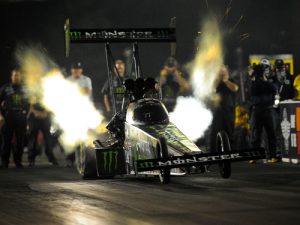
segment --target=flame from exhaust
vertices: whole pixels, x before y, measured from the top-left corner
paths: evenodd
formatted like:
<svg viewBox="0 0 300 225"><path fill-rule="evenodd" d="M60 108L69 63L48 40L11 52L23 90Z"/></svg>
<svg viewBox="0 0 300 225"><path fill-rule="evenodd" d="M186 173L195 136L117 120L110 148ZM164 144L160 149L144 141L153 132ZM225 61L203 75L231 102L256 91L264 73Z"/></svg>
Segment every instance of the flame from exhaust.
<svg viewBox="0 0 300 225"><path fill-rule="evenodd" d="M98 134L103 131L103 122L104 118L99 111L97 111L90 99L87 95L83 94L79 87L74 83L65 79L62 73L54 63L43 52L38 49L32 48L22 48L17 51L17 57L21 65L25 83L29 98L35 98L39 99L43 106L53 114L53 122L56 123L63 132L60 138L60 140L66 150L70 152L81 142L85 142L87 144L91 144Z"/></svg>
<svg viewBox="0 0 300 225"><path fill-rule="evenodd" d="M199 101L193 97L178 97L176 106L174 112L170 113L170 120L187 136L190 140L195 141L204 133L206 129L210 124L212 119L212 115L210 111L205 108L204 104Z"/></svg>
<svg viewBox="0 0 300 225"><path fill-rule="evenodd" d="M182 97L178 98L174 111L170 116L171 121L178 126L187 137L194 141L203 136L204 133L212 122L212 112L205 106L204 102L214 99L216 97L215 90L219 72L223 62L223 58L221 36L217 21L214 19L210 19L204 23L200 40L198 44L198 51L193 61L188 66L188 68L191 73L190 84L193 91L193 97Z"/></svg>
<svg viewBox="0 0 300 225"><path fill-rule="evenodd" d="M54 119L57 124L63 129L62 140L65 146L69 147L73 147L78 144L82 141L85 142L90 139L89 134L89 129L96 129L98 125L102 122L103 118L96 109L95 109L88 96L82 94L80 88L75 84L65 79L59 71L54 71L47 74L42 80L42 86L44 93L43 100L43 104L54 113Z"/></svg>

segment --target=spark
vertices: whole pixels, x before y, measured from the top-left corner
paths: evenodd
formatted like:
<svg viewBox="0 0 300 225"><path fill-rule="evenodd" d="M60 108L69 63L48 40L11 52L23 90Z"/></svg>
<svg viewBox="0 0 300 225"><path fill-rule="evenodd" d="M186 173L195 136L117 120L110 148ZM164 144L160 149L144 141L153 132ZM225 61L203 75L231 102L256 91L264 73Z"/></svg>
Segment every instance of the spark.
<svg viewBox="0 0 300 225"><path fill-rule="evenodd" d="M222 19L221 17L220 24L226 16L227 17L228 17L230 10L231 12L232 6L231 8L232 1L233 0L229 1L229 2L224 13Z"/></svg>
<svg viewBox="0 0 300 225"><path fill-rule="evenodd" d="M241 42L250 37L250 34L248 33L243 33L245 34L241 34L239 37L239 41Z"/></svg>
<svg viewBox="0 0 300 225"><path fill-rule="evenodd" d="M243 15L241 15L235 25L231 28L231 32L233 32L240 23L242 21L243 17Z"/></svg>

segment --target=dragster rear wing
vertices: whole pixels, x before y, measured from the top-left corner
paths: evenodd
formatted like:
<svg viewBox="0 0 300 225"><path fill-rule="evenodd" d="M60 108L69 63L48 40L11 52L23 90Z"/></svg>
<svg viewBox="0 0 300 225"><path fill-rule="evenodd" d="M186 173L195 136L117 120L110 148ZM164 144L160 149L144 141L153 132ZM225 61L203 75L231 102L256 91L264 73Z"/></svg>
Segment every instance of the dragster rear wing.
<svg viewBox="0 0 300 225"><path fill-rule="evenodd" d="M109 86L111 87L113 86L112 82L114 71L117 71L114 64L115 64L110 48L110 43L133 43L132 62L134 66L135 74L136 78L141 77L141 67L139 59L138 46L137 42L169 42L173 43L176 42L176 30L174 27L170 28L138 28L98 29L80 29L70 28L70 23L69 19L67 19L64 26L65 34L65 51L66 57L69 57L71 43L105 43L105 48L107 65ZM115 114L116 110L114 93L112 92L113 88L110 88L111 92L113 109L113 114ZM175 54L175 48L173 45L173 54ZM175 17L171 20L175 23ZM116 76L120 78L118 73Z"/></svg>
<svg viewBox="0 0 300 225"><path fill-rule="evenodd" d="M129 42L176 42L176 28L134 28L102 29L80 29L70 28L70 23L69 19L67 19L64 27L65 31L65 38L66 56L69 56L70 47L70 43L97 43L116 42L120 43Z"/></svg>

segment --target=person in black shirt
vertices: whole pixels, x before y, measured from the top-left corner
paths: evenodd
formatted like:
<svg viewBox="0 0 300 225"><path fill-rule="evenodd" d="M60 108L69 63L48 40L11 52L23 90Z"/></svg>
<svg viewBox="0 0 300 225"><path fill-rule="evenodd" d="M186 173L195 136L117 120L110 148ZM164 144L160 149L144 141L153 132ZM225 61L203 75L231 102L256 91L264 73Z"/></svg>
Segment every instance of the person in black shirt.
<svg viewBox="0 0 300 225"><path fill-rule="evenodd" d="M174 57L169 57L166 61L164 66L162 70L160 71L159 84L161 88L163 101L169 113L173 111L176 104L177 97L180 96L187 95L189 90L189 86L188 81L184 78L182 73L180 70L179 65L177 61Z"/></svg>
<svg viewBox="0 0 300 225"><path fill-rule="evenodd" d="M31 105L29 115L28 121L29 129L29 150L28 155L29 167L33 167L35 164L35 159L38 153L37 149L38 135L39 131L41 131L43 135L43 137L45 148L45 152L48 158L49 163L52 165L58 165L57 161L53 153L52 146L50 130L51 126L51 122L50 113L46 111L46 110L40 103L36 102L35 103Z"/></svg>
<svg viewBox="0 0 300 225"><path fill-rule="evenodd" d="M225 131L228 135L230 142L232 143L234 129L235 113L235 95L239 88L236 84L229 79L229 74L227 66L222 66L221 71L220 69L219 76L217 82L216 92L219 96L220 100L218 105L215 109L213 115L213 119L211 129L210 147L210 151L214 153L216 152L216 139L217 133L221 131Z"/></svg>
<svg viewBox="0 0 300 225"><path fill-rule="evenodd" d="M121 109L123 101L123 97L125 92L125 88L123 84L123 83L126 79L125 74L125 63L121 60L116 60L115 65L115 70L116 68L115 74L116 74L112 79L113 90L112 91L114 95L116 108L116 112L121 111ZM103 99L105 108L107 115L107 116L111 117L113 112L112 111L112 100L113 96L111 96L111 88L107 79L102 89Z"/></svg>
<svg viewBox="0 0 300 225"><path fill-rule="evenodd" d="M16 141L16 149L17 150L13 151L14 161L17 168L23 167L22 162L22 156L23 152L25 135L26 131L26 119L29 107L29 104L26 98L26 93L21 81L21 74L19 70L13 69L11 76L11 83L3 86L0 91L0 101L1 113L4 118L4 124L3 131L4 143L2 155L2 162L1 167L8 168L10 155L12 147L11 142L15 133Z"/></svg>
<svg viewBox="0 0 300 225"><path fill-rule="evenodd" d="M278 95L280 96L279 100L282 101L295 98L294 97L295 93L293 85L293 78L289 73L285 67L284 63L282 59L277 59L275 62L275 74L277 79L279 83Z"/></svg>
<svg viewBox="0 0 300 225"><path fill-rule="evenodd" d="M289 73L285 66L284 62L282 59L278 59L276 60L275 61L275 65L274 76L276 77L278 89L276 92L275 98L275 102L274 106L277 113L276 112L274 116L275 122L277 135L280 136L282 132L281 129L280 122L281 124L279 105L280 102L283 101L290 99L293 99L295 95L295 92L293 84L293 78ZM281 149L283 149L283 147L284 143L279 138L277 141L277 155L281 155Z"/></svg>
<svg viewBox="0 0 300 225"><path fill-rule="evenodd" d="M260 147L261 143L261 138L263 129L264 127L268 138L268 144L271 162L277 162L280 160L276 156L276 125L274 122L275 110L273 106L274 104L274 95L276 94L276 90L278 90L277 84L273 82L269 82L264 72L264 69L262 65L258 65L254 67L254 70L251 76L250 93L250 98L252 113L253 128L252 129L252 147L256 148Z"/></svg>

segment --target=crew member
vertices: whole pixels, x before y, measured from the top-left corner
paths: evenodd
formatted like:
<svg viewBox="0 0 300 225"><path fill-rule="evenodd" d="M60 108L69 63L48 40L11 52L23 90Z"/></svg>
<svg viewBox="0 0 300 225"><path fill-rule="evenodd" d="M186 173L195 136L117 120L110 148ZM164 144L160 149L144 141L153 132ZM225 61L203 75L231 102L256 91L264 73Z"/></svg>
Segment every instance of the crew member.
<svg viewBox="0 0 300 225"><path fill-rule="evenodd" d="M83 74L83 67L81 62L77 62L71 65L71 75L66 79L72 82L76 83L82 92L84 94L90 97L91 101L92 99L92 84L91 79L87 76ZM66 160L67 161L66 166L69 167L73 166L75 159L75 153L72 153L67 155Z"/></svg>
<svg viewBox="0 0 300 225"><path fill-rule="evenodd" d="M293 78L287 70L285 66L284 61L281 59L277 59L275 62L275 74L279 84L278 94L280 99L278 100L283 101L289 99L293 99L294 97L294 95Z"/></svg>
<svg viewBox="0 0 300 225"><path fill-rule="evenodd" d="M107 79L102 89L103 99L106 112L109 117L111 117L113 112L112 103L113 105L113 96L115 100L116 112L117 112L121 111L125 89L123 85L124 81L126 80L126 76L125 74L126 70L124 61L120 60L116 60L115 63L115 75L112 79L112 86L113 90L111 92L109 81ZM111 95L113 94L114 96Z"/></svg>
<svg viewBox="0 0 300 225"><path fill-rule="evenodd" d="M10 155L12 147L11 145L13 137L15 134L16 142L16 147L14 152L13 150L14 161L17 168L22 168L22 157L24 145L24 141L26 130L26 119L29 108L29 104L25 96L25 89L22 83L22 77L21 73L19 69L13 69L11 75L11 82L1 88L0 95L0 99L1 115L4 119L3 135L4 143L2 155L2 162L1 166L4 168L8 168Z"/></svg>
<svg viewBox="0 0 300 225"><path fill-rule="evenodd" d="M220 100L218 105L214 111L213 115L213 119L211 129L210 148L211 152L217 152L216 145L216 138L219 131L225 131L228 135L229 139L232 145L235 117L235 103L236 93L239 88L234 82L229 79L229 72L227 66L223 65L219 73L217 81L216 92L219 96Z"/></svg>
<svg viewBox="0 0 300 225"><path fill-rule="evenodd" d="M48 158L49 163L52 165L58 165L57 161L53 153L52 146L50 130L51 126L51 121L50 114L39 102L35 101L31 105L29 113L28 123L29 127L29 150L28 155L29 167L33 167L35 164L35 159L38 154L37 148L38 136L40 130L43 134L43 138L45 147L45 152Z"/></svg>
<svg viewBox="0 0 300 225"><path fill-rule="evenodd" d="M166 107L169 112L173 111L176 104L176 100L179 95L186 95L189 90L189 85L187 81L183 76L181 71L180 71L178 63L176 59L172 57L169 57L166 61L164 67L160 72L160 74L159 83L162 90L162 93L163 101Z"/></svg>
<svg viewBox="0 0 300 225"><path fill-rule="evenodd" d="M271 82L271 80L272 82L274 77L275 77L273 72L272 70L272 66L269 59L267 58L263 58L261 59L259 64L263 67L265 76L267 79L267 80Z"/></svg>
<svg viewBox="0 0 300 225"><path fill-rule="evenodd" d="M278 88L275 83L269 82L266 76L264 67L261 65L254 66L254 70L251 76L250 93L250 99L252 110L252 120L253 124L252 133L252 147L256 148L261 146L261 139L263 128L265 129L268 139L270 162L275 163L281 160L276 157L276 125L274 121L275 110L273 106L274 102L274 96ZM250 163L256 162L252 160Z"/></svg>
<svg viewBox="0 0 300 225"><path fill-rule="evenodd" d="M275 69L274 74L278 83L278 88L277 92L275 96L275 102L274 107L277 108L277 112L274 116L276 125L276 131L278 136L282 135L280 123L281 122L279 108L278 108L280 101L282 101L295 98L294 97L295 93L293 85L293 78L289 73L286 68L283 60L282 59L279 59L275 60ZM281 151L279 150L283 149L283 147L284 143L283 143L280 138L277 142L277 147L278 145L277 151L277 155L281 155Z"/></svg>
<svg viewBox="0 0 300 225"><path fill-rule="evenodd" d="M82 92L82 93L88 95L92 100L92 84L91 79L87 76L83 74L83 69L82 64L81 62L77 62L71 65L71 75L66 79L77 84L80 88Z"/></svg>

